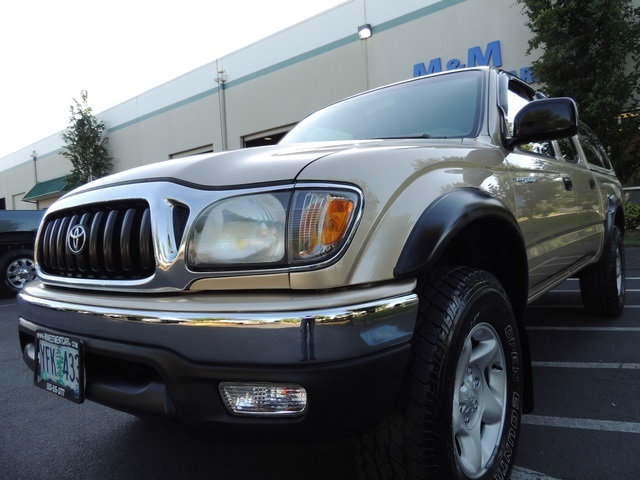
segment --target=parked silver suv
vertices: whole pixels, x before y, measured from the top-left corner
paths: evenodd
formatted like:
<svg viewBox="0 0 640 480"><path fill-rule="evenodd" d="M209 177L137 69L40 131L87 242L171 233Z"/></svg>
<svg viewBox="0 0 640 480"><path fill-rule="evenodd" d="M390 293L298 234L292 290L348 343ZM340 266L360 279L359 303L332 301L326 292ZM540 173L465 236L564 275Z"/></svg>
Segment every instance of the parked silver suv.
<svg viewBox="0 0 640 480"><path fill-rule="evenodd" d="M34 258L34 245L36 233L44 212L40 210L0 210L0 288L10 295L14 295L24 287L26 283L35 279L36 273Z"/></svg>

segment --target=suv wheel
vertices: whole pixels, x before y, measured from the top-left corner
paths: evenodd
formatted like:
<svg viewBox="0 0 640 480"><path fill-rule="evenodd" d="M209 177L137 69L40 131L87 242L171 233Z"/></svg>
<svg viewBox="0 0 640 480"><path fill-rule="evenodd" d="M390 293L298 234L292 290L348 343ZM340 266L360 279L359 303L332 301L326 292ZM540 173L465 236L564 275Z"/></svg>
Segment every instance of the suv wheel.
<svg viewBox="0 0 640 480"><path fill-rule="evenodd" d="M1 259L2 286L5 291L10 294L15 294L22 290L26 283L33 280L36 275L35 264L33 258L33 251L24 249L7 252Z"/></svg>
<svg viewBox="0 0 640 480"><path fill-rule="evenodd" d="M354 441L359 472L363 478L440 478L463 479L507 478L513 464L520 424L523 383L521 366L522 358L518 329L509 300L498 280L488 272L458 267L441 268L419 287L420 305L410 358L394 412L379 427Z"/></svg>

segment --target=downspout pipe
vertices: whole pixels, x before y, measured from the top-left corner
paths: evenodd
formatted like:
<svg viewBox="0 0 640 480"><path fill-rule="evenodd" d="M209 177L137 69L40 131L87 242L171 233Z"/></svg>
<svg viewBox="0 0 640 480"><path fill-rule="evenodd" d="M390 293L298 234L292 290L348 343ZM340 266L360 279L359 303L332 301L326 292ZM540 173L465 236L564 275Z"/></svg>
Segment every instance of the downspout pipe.
<svg viewBox="0 0 640 480"><path fill-rule="evenodd" d="M227 134L227 126L226 103L226 94L225 85L227 81L227 72L223 69L218 71L218 74L215 82L219 84L220 118L221 126L222 150L225 151L228 149Z"/></svg>

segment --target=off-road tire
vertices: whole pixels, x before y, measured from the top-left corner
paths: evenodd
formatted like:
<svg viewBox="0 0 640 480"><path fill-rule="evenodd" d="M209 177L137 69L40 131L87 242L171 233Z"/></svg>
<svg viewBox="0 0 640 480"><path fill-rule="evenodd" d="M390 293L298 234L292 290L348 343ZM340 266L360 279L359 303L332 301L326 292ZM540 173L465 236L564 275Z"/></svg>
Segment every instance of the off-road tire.
<svg viewBox="0 0 640 480"><path fill-rule="evenodd" d="M354 440L358 472L362 479L430 479L507 478L512 467L519 434L523 385L522 356L517 323L508 298L498 280L488 272L460 267L442 267L418 286L419 310L410 358L394 410L377 428ZM484 455L474 456L471 450L479 446L485 449ZM474 459L479 460L475 466L465 462Z"/></svg>
<svg viewBox="0 0 640 480"><path fill-rule="evenodd" d="M600 261L584 270L580 275L580 288L583 305L589 313L611 317L618 316L624 309L626 284L626 266L623 237L619 229L615 226Z"/></svg>

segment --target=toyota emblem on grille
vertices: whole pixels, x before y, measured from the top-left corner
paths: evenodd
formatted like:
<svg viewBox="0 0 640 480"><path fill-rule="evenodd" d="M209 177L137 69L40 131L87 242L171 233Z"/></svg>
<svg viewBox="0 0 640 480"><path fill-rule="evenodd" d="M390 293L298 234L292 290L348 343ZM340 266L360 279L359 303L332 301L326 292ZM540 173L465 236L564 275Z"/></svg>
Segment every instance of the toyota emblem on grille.
<svg viewBox="0 0 640 480"><path fill-rule="evenodd" d="M84 226L79 224L72 227L69 232L67 236L67 245L71 253L75 255L79 255L83 252L86 242L87 238L87 234L86 230Z"/></svg>

